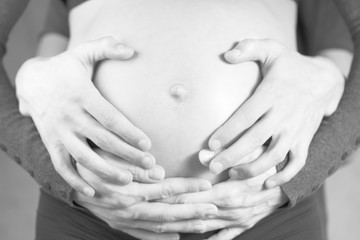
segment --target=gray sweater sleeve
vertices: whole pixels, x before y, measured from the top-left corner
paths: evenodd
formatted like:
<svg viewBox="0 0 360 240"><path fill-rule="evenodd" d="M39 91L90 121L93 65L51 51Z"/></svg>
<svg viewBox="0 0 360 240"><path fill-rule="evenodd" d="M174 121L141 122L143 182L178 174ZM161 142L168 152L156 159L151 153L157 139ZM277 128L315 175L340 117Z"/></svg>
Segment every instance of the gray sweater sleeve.
<svg viewBox="0 0 360 240"><path fill-rule="evenodd" d="M13 88L10 83L5 71L2 61L6 51L5 46L9 33L27 5L28 0L0 0L0 91L0 149L8 154L11 158L25 169L38 183L42 188L53 196L72 205L72 189L55 171L47 151L33 122L30 118L22 116L19 112L18 107L18 102Z"/></svg>
<svg viewBox="0 0 360 240"><path fill-rule="evenodd" d="M341 11L342 15L346 21L352 35L355 48L355 55L350 75L347 81L343 97L336 112L330 117L323 121L311 144L307 161L305 167L289 182L281 187L286 194L290 200L290 207L294 206L297 202L302 200L316 191L325 180L340 167L349 155L359 147L360 143L360 13L360 0L334 0Z"/></svg>

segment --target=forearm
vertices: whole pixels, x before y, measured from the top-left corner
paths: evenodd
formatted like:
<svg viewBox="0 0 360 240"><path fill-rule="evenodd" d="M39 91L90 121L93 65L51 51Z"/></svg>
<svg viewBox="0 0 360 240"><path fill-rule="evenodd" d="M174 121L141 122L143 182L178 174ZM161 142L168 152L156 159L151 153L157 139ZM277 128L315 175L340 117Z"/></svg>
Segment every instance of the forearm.
<svg viewBox="0 0 360 240"><path fill-rule="evenodd" d="M282 186L283 191L286 193L290 200L290 206L294 206L298 202L310 195L333 173L340 167L348 156L359 147L360 141L360 47L360 19L358 15L360 11L360 2L356 1L336 0L337 5L342 9L342 13L351 31L353 37L355 48L355 55L350 75L345 87L343 96L336 112L330 117L323 122L315 136L310 147L307 162L305 166L296 177L286 184Z"/></svg>
<svg viewBox="0 0 360 240"><path fill-rule="evenodd" d="M19 164L47 191L55 197L64 201L71 202L71 188L56 173L53 167L48 154L35 127L31 119L21 115L18 109L18 103L15 92L10 83L2 63L2 60L5 54L5 46L8 34L26 6L28 1L20 0L1 0L0 5L1 12L0 21L0 109L0 148Z"/></svg>

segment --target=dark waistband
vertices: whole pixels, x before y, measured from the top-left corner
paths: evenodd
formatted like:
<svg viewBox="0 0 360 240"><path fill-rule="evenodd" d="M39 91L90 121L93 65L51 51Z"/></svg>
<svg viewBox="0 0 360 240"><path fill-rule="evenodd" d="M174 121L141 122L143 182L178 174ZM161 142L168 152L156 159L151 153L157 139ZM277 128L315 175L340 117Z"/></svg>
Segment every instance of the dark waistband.
<svg viewBox="0 0 360 240"><path fill-rule="evenodd" d="M77 239L98 240L124 240L137 240L120 231L115 230L111 228L104 222L85 209L80 207L73 208L55 199L41 190L38 212L37 225L37 236L36 240L60 240L64 239L73 240ZM255 239L259 240L300 239L318 239L316 240L326 239L326 218L323 189L321 189L313 195L290 209L280 209L268 217L264 219L252 228L235 239L238 240L251 240ZM206 234L183 234L181 240L192 240L205 239L214 233L208 233ZM294 236L294 233L296 238L286 238L283 236Z"/></svg>

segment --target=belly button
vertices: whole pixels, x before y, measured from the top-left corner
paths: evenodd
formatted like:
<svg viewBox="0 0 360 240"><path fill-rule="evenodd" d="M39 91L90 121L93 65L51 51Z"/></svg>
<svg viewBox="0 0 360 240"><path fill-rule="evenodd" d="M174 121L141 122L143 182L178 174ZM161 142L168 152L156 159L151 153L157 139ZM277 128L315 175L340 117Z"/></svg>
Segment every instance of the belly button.
<svg viewBox="0 0 360 240"><path fill-rule="evenodd" d="M187 99L189 93L187 89L181 84L174 84L170 89L170 95L175 99L179 101L183 101Z"/></svg>

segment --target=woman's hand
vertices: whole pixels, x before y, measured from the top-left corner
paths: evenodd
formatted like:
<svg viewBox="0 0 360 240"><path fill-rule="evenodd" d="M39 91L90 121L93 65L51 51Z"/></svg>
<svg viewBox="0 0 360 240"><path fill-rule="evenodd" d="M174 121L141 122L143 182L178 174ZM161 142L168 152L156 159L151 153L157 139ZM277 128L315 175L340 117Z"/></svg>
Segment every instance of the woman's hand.
<svg viewBox="0 0 360 240"><path fill-rule="evenodd" d="M238 175L246 178L258 175L282 162L289 153L289 161L285 169L266 181L268 188L283 184L291 179L301 170L305 163L310 143L324 116L329 116L335 111L340 100L344 87L344 78L338 68L331 61L321 57L306 57L293 50L289 49L274 40L243 40L236 47L225 54L225 58L228 62L236 64L248 61L258 61L264 78L253 94L233 115L230 119L219 128L211 137L209 141L209 148L218 154L210 161L210 170L216 174L235 166L230 172L233 176ZM266 152L253 162L244 163L240 160L264 144L271 138L271 142Z"/></svg>
<svg viewBox="0 0 360 240"><path fill-rule="evenodd" d="M151 146L151 142L145 133L135 126L122 114L102 96L92 83L92 76L95 64L99 61L107 59L118 60L127 60L133 56L134 50L121 44L111 36L95 41L83 43L57 56L48 58L37 58L29 60L21 67L16 79L16 89L21 113L32 117L49 152L55 168L60 175L76 190L90 196L94 196L94 190L82 179L78 175L71 163L70 155L79 163L103 178L122 184L126 184L132 181L132 175L129 171L111 167L88 146L87 138L103 149L145 169L150 169L156 164L153 156L147 152Z"/></svg>
<svg viewBox="0 0 360 240"><path fill-rule="evenodd" d="M150 234L147 236L160 237L161 236L165 238L170 236L174 238L176 234L171 235L163 232L178 232L178 225L167 225L171 222L180 222L184 220L190 220L181 226L184 230L191 232L202 230L203 225L200 219L217 214L217 207L213 204L209 203L189 204L172 204L157 202L153 201L170 197L179 194L211 190L211 182L201 179L169 178L157 183L147 184L133 182L125 186L121 186L113 183L104 181L87 169L78 164L78 171L81 177L85 179L96 191L96 196L92 198L83 195L77 192L74 193L74 200L80 205L86 208L113 228L133 234ZM117 157L109 155L100 150L97 153L105 159L110 165L114 164L118 161ZM154 233L165 233L159 235Z"/></svg>
<svg viewBox="0 0 360 240"><path fill-rule="evenodd" d="M256 177L245 180L239 180L232 178L227 181L216 184L211 190L202 192L181 194L165 199L160 202L176 204L189 204L212 203L218 207L218 214L204 219L203 220L206 232L221 229L221 231L209 239L231 240L239 234L255 225L258 222L275 211L280 206L286 203L287 199L279 187L267 189L264 186L265 179L277 172L274 168Z"/></svg>

